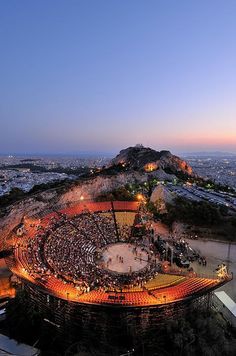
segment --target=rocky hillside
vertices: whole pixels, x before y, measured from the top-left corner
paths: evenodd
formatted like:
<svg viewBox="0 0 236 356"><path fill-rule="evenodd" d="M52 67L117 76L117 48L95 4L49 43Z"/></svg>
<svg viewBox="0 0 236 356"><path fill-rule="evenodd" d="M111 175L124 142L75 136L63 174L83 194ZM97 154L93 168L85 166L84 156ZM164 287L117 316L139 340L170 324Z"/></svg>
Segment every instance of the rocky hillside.
<svg viewBox="0 0 236 356"><path fill-rule="evenodd" d="M174 200L176 196L175 194L169 191L167 187L161 184L159 184L153 191L151 197L150 196L150 201L155 204L155 205L158 209L158 211L162 213L166 212L166 204L169 203L173 203Z"/></svg>
<svg viewBox="0 0 236 356"><path fill-rule="evenodd" d="M0 221L0 229L1 233L0 238L0 250L3 249L4 241L10 231L21 222L24 216L30 216L44 212L55 210L61 206L74 203L80 201L81 197L85 200L94 200L102 193L108 192L123 186L128 183L145 182L147 178L145 174L141 174L138 172L129 172L125 173L121 173L110 177L103 176L99 176L89 179L72 183L69 187L63 188L51 189L41 192L35 194L10 205L4 209L0 209L1 216Z"/></svg>
<svg viewBox="0 0 236 356"><path fill-rule="evenodd" d="M131 147L121 150L119 154L111 161L111 165L121 165L130 169L141 170L148 172L155 171L161 169L167 173L175 174L179 172L188 175L192 176L193 174L192 168L185 161L178 157L165 150L159 151L149 148L144 147L141 145L136 145L138 146Z"/></svg>
<svg viewBox="0 0 236 356"><path fill-rule="evenodd" d="M184 161L178 157L173 155L168 151L156 151L150 148L145 148L142 146L131 147L121 151L118 156L113 159L111 163L115 168L118 164L125 168L121 172L110 175L106 175L103 170L96 176L81 180L77 182L72 182L68 185L53 189L45 190L29 196L4 208L0 209L1 216L0 223L0 229L1 233L0 240L0 251L4 240L12 229L21 222L24 215L29 216L43 212L53 210L64 204L73 204L73 202L79 201L82 197L86 200L93 200L102 193L111 191L127 184L138 183L142 183L148 180L151 171L154 177L160 180L173 180L179 171L186 175L193 175L191 167ZM152 199L156 200L155 195Z"/></svg>

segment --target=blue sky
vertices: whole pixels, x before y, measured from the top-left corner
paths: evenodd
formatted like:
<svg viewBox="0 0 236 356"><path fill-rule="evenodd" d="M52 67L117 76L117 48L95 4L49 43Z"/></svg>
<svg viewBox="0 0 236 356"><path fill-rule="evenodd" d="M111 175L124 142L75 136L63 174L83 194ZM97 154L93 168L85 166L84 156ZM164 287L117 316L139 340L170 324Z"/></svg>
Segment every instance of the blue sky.
<svg viewBox="0 0 236 356"><path fill-rule="evenodd" d="M0 0L0 117L1 121L0 140L0 153L52 152L65 152L94 151L115 152L125 147L139 143L159 149L169 149L173 152L211 150L236 151L236 0L203 0L191 1L157 0L153 1L123 0L76 1L70 0L25 1Z"/></svg>

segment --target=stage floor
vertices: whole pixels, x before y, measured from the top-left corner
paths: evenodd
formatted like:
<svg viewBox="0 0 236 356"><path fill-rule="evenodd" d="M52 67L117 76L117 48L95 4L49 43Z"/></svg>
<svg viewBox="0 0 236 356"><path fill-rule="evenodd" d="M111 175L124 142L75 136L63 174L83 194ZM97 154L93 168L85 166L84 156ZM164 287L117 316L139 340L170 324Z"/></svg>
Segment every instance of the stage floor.
<svg viewBox="0 0 236 356"><path fill-rule="evenodd" d="M148 262L148 253L144 250L139 247L137 247L133 244L127 243L115 243L117 244L108 245L104 250L102 256L103 263L105 268L115 272L122 273L129 273L141 270L142 269L147 266Z"/></svg>

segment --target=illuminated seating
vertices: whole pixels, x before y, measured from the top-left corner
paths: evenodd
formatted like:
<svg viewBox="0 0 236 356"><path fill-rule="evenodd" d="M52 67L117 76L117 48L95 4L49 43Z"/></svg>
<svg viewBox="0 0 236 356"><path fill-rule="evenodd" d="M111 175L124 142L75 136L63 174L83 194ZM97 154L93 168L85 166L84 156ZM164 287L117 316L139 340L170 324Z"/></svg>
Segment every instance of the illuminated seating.
<svg viewBox="0 0 236 356"><path fill-rule="evenodd" d="M129 306L139 306L158 305L196 296L217 286L218 280L194 277L190 278L177 275L159 274L145 283L146 275L138 279L136 274L134 281L127 280L120 286L117 282L117 276L110 276L107 272L101 273L102 268L96 265L99 253L105 249L106 245L115 243L119 238L124 240L129 234L129 228L133 225L136 212L139 206L137 202L115 202L113 204L115 211L115 221L111 202L82 202L62 209L58 212L49 212L39 220L29 219L25 221L25 234L19 238L13 234L12 239L15 245L14 254L16 263L11 268L17 275L47 289L51 293L60 298L66 299L77 302ZM147 276L151 278L157 271L149 269L153 272ZM38 229L38 224L42 225L42 229ZM117 234L117 224L119 233ZM94 282L95 275L97 280Z"/></svg>
<svg viewBox="0 0 236 356"><path fill-rule="evenodd" d="M92 303L116 304L123 305L129 305L133 306L138 305L144 305L157 304L156 298L144 291L140 292L136 292L116 293L108 293L94 290L89 293L86 293L82 295L78 298L78 301Z"/></svg>
<svg viewBox="0 0 236 356"><path fill-rule="evenodd" d="M153 290L159 288L169 287L170 286L178 283L185 280L186 278L182 276L176 275L163 274L159 274L145 284L145 288L149 290Z"/></svg>
<svg viewBox="0 0 236 356"><path fill-rule="evenodd" d="M217 282L218 281L209 279L199 278L195 277L197 278L190 278L185 280L177 285L168 288L168 287L152 291L152 294L156 297L161 300L166 299L166 301L172 301L192 296L192 295L211 287L216 286Z"/></svg>
<svg viewBox="0 0 236 356"><path fill-rule="evenodd" d="M41 220L41 225L45 227L49 225L53 219L58 219L58 214L55 212L51 212L53 213L48 214L43 218Z"/></svg>
<svg viewBox="0 0 236 356"><path fill-rule="evenodd" d="M93 212L99 212L108 211L112 209L112 207L111 202L88 202L84 203L84 205L87 209Z"/></svg>
<svg viewBox="0 0 236 356"><path fill-rule="evenodd" d="M118 224L123 225L133 226L136 213L132 212L115 212L115 214L116 220Z"/></svg>
<svg viewBox="0 0 236 356"><path fill-rule="evenodd" d="M117 211L137 211L139 207L140 203L139 202L129 201L131 202L125 201L115 201L113 202L114 210Z"/></svg>

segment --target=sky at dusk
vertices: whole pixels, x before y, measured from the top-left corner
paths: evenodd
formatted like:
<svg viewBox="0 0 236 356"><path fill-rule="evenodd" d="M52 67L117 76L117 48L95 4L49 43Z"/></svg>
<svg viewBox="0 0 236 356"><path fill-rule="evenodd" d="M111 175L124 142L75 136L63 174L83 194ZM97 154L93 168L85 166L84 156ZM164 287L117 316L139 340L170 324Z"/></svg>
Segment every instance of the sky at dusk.
<svg viewBox="0 0 236 356"><path fill-rule="evenodd" d="M63 153L86 151L113 152L138 143L158 149L168 149L174 152L211 151L216 150L236 152L236 0L142 0L34 0L0 0L0 153Z"/></svg>

